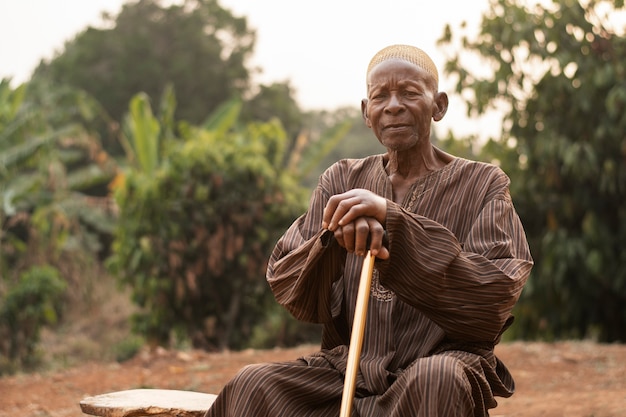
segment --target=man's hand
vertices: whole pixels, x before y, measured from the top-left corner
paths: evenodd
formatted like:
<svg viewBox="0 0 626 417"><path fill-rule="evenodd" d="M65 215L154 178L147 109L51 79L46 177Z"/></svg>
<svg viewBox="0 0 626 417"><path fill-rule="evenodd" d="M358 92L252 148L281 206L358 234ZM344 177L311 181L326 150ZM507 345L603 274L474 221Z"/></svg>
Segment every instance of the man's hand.
<svg viewBox="0 0 626 417"><path fill-rule="evenodd" d="M387 259L389 255L388 249L383 245L384 229L386 218L387 203L386 199L370 191L362 189L355 189L344 193L333 196L329 199L324 211L322 227L333 232L338 243L348 251L361 256L365 255L369 244L372 254L382 259Z"/></svg>

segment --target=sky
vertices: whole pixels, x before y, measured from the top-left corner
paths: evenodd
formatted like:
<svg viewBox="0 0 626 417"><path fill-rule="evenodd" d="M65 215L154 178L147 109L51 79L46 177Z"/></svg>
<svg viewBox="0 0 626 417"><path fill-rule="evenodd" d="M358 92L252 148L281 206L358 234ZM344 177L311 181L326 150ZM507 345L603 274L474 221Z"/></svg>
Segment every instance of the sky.
<svg viewBox="0 0 626 417"><path fill-rule="evenodd" d="M260 67L263 72L255 80L264 83L289 81L295 92L297 101L304 110L332 109L343 106L358 106L365 93L365 70L370 59L379 49L394 43L406 43L420 47L428 53L441 70L446 57L436 45L447 23L456 29L463 21L467 22L469 30L477 30L482 13L487 9L488 0L321 0L309 1L283 0L221 0L220 4L238 16L247 16L249 26L257 31L257 43L250 65ZM100 26L102 11L116 15L127 0L0 0L0 78L11 78L14 85L27 81L41 59L49 59L62 49L65 42L71 39L88 26ZM444 130L481 135L495 130L493 120L466 120L464 108L458 98L452 94L448 114L441 123ZM454 87L452 81L440 76L440 90L450 92Z"/></svg>

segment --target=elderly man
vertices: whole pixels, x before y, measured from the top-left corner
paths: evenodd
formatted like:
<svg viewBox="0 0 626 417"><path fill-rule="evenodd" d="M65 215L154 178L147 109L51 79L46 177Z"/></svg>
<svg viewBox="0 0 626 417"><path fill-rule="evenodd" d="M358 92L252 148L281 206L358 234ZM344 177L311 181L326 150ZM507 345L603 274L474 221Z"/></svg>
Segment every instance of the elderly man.
<svg viewBox="0 0 626 417"><path fill-rule="evenodd" d="M448 108L447 94L438 91L438 72L432 60L421 49L406 45L392 45L376 53L367 70L367 97L361 104L364 121L387 150L385 154L339 161L330 167L320 178L307 210L280 238L270 258L267 279L277 301L300 320L324 324L320 352L290 362L252 365L241 370L224 388L206 417L229 416L339 416L353 316L363 256L369 248L376 259L352 415L364 416L456 416L488 416L488 409L497 406L494 396L510 396L514 390L513 378L494 353L494 347L512 321L511 312L531 271L532 261L523 229L509 194L509 178L496 166L455 157L435 147L430 141L431 121L441 121Z"/></svg>

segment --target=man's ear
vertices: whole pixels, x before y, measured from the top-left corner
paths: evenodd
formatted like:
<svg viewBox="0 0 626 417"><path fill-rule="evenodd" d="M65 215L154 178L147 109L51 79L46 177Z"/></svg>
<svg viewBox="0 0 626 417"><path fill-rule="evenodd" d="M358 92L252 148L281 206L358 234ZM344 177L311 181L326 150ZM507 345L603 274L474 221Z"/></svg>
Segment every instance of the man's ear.
<svg viewBox="0 0 626 417"><path fill-rule="evenodd" d="M435 97L435 103L436 107L433 112L433 120L440 121L445 115L447 111L449 102L448 95L444 92L438 92Z"/></svg>
<svg viewBox="0 0 626 417"><path fill-rule="evenodd" d="M361 106L362 116L364 120L367 127L370 128L371 128L371 124L367 114L367 106L368 100L366 99L362 99L361 102Z"/></svg>

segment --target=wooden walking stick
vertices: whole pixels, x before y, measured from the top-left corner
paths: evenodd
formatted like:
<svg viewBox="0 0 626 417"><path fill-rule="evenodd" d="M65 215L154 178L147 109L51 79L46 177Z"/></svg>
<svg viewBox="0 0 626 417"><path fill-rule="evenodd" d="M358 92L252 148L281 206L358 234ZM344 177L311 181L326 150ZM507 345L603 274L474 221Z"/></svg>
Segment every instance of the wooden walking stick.
<svg viewBox="0 0 626 417"><path fill-rule="evenodd" d="M351 335L343 393L340 413L340 417L350 417L356 386L357 373L359 368L360 357L366 320L375 257L369 249L364 260L361 272L356 304L355 313Z"/></svg>

